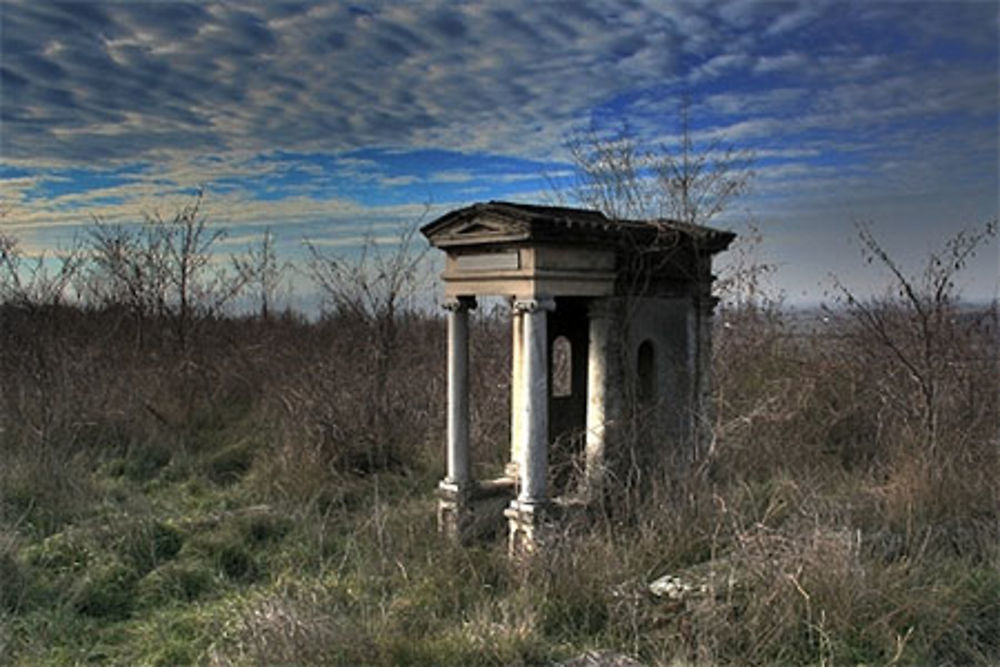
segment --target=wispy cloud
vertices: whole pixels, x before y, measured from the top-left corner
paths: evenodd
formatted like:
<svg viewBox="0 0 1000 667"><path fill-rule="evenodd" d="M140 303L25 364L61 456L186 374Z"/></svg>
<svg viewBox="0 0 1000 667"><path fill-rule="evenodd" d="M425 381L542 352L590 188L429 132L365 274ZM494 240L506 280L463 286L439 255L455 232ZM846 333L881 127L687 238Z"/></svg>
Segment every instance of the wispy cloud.
<svg viewBox="0 0 1000 667"><path fill-rule="evenodd" d="M277 6L251 3L242 8L224 4L163 6L142 4L15 4L4 7L5 38L15 43L5 50L5 106L15 111L7 120L18 131L6 133L4 153L12 158L43 155L73 160L128 159L162 150L300 149L341 150L376 144L414 145L457 133L477 139L480 148L499 146L528 124L572 123L580 112L614 91L673 73L665 38L682 38L667 17L580 5L527 4L514 11L486 5L435 3L358 8L336 5ZM502 37L503 52L485 47ZM575 74L583 69L590 71L586 86Z"/></svg>

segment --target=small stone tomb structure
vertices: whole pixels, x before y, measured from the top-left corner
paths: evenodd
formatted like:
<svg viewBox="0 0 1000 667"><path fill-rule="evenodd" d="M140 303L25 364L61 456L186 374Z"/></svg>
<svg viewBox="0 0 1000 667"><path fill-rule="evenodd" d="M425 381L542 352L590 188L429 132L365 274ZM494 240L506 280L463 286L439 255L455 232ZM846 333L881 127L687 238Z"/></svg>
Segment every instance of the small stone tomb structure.
<svg viewBox="0 0 1000 667"><path fill-rule="evenodd" d="M488 202L454 210L421 228L431 244L447 253L443 279L448 322L447 477L439 484L439 527L462 540L507 517L512 553L530 549L540 540L540 530L562 507L592 502L628 476L628 468L682 460L699 445L699 426L708 406L711 321L715 300L711 295L711 256L729 247L734 233L670 221L612 220L593 210ZM468 374L468 314L482 295L509 297L512 320L510 460L502 477L489 480L472 480L470 460ZM550 446L556 443L555 453L574 454L581 472L560 497L552 498L550 462ZM635 422L642 422L644 437L635 438Z"/></svg>

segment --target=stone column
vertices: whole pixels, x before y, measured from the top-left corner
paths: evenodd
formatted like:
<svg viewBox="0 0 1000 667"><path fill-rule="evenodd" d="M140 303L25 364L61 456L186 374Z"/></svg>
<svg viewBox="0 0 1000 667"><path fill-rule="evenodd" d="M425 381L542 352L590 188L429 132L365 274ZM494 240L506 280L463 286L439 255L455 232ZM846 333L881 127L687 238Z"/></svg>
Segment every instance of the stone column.
<svg viewBox="0 0 1000 667"><path fill-rule="evenodd" d="M524 431L523 387L524 353L523 316L521 311L514 308L512 299L511 305L512 335L510 393L510 458L505 471L506 475L516 480L519 478L519 466L523 455Z"/></svg>
<svg viewBox="0 0 1000 667"><path fill-rule="evenodd" d="M711 295L710 288L705 288L701 293L695 307L698 313L699 323L697 330L698 339L697 356L695 366L695 397L694 410L695 422L693 426L694 456L697 462L714 453L710 449L713 442L712 433L715 419L714 404L712 394L712 350L713 322L715 309L720 299Z"/></svg>
<svg viewBox="0 0 1000 667"><path fill-rule="evenodd" d="M545 503L547 499L548 399L548 368L547 313L555 308L555 300L544 298L515 300L514 310L521 314L523 343L520 379L521 400L519 405L521 413L521 435L519 473L521 485L518 502L522 509L532 506Z"/></svg>
<svg viewBox="0 0 1000 667"><path fill-rule="evenodd" d="M449 311L448 320L448 395L447 424L447 475L444 483L458 487L466 486L470 479L468 350L468 311L476 307L475 297L459 297L447 301L443 306Z"/></svg>
<svg viewBox="0 0 1000 667"><path fill-rule="evenodd" d="M611 384L617 380L613 376L617 365L618 357L613 345L613 338L615 334L613 302L608 299L599 299L590 303L588 310L589 325L588 340L588 367L585 453L586 457L586 486L583 490L584 496L591 500L596 500L602 490L606 475L606 455L612 421L617 417L613 405L616 390Z"/></svg>
<svg viewBox="0 0 1000 667"><path fill-rule="evenodd" d="M468 356L468 311L476 306L475 298L471 297L459 297L446 301L442 306L448 310L448 380L447 413L447 474L438 486L438 529L453 539L464 541L467 527L471 520L469 497L471 489L470 478Z"/></svg>
<svg viewBox="0 0 1000 667"><path fill-rule="evenodd" d="M513 436L512 450L518 454L517 471L520 488L518 496L504 513L509 522L509 550L512 557L530 554L538 546L547 508L548 436L548 361L547 312L555 308L555 301L549 298L516 299L513 304L515 327L515 344L520 343L519 362L513 375L517 382L512 389L512 403L517 413L512 419Z"/></svg>

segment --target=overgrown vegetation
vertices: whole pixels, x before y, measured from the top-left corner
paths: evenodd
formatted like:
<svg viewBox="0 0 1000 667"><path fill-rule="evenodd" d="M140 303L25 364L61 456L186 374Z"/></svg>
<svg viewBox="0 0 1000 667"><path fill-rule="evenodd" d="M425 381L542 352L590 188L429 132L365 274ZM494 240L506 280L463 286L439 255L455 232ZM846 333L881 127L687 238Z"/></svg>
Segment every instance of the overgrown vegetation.
<svg viewBox="0 0 1000 667"><path fill-rule="evenodd" d="M95 232L106 254L76 253L63 269L29 271L11 239L0 246L0 457L0 662L18 664L538 664L570 658L590 649L616 651L650 664L996 664L1000 659L1000 513L997 372L998 306L966 307L939 271L955 249L978 248L996 235L993 227L958 238L930 262L927 282L889 264L894 283L884 297L865 301L853 295L807 326L774 303L743 299L718 314L714 360L717 415L710 458L685 479L664 479L649 495L569 530L523 569L508 563L503 542L456 548L436 536L432 496L443 459L444 322L406 307L355 313L341 304L315 323L263 306L255 317L226 316L213 305L221 284L205 273L193 283L207 287L182 312L175 292L141 300L115 267L137 265L154 240ZM501 464L507 436L509 337L504 314L478 313L472 335L473 430L479 462ZM667 572L693 583L693 594L672 600L650 596L648 583ZM103 297L68 304L62 295L75 279ZM176 259L162 284L181 290ZM126 252L121 265L100 264L116 247ZM873 261L891 261L869 233Z"/></svg>
<svg viewBox="0 0 1000 667"><path fill-rule="evenodd" d="M565 142L574 169L567 183L554 183L554 195L562 204L567 198L584 207L601 211L611 220L671 220L693 225L708 225L749 191L753 180L754 155L751 151L728 144L722 136L696 143L691 121L692 99L683 96L679 104L676 119L676 145L662 144L650 149L626 123L608 133L592 129L570 135Z"/></svg>

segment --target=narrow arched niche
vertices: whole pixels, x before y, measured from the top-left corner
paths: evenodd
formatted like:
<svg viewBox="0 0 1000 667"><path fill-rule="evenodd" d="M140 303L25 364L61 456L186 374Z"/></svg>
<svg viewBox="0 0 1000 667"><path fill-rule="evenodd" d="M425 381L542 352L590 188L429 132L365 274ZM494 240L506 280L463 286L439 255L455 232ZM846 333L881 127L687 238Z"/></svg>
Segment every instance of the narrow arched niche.
<svg viewBox="0 0 1000 667"><path fill-rule="evenodd" d="M657 399L656 354L654 343L647 338L638 347L636 358L637 397L640 403L647 405L654 403Z"/></svg>

